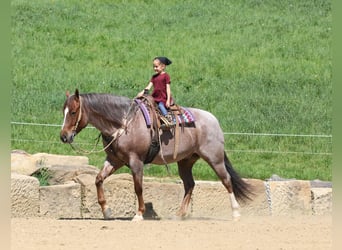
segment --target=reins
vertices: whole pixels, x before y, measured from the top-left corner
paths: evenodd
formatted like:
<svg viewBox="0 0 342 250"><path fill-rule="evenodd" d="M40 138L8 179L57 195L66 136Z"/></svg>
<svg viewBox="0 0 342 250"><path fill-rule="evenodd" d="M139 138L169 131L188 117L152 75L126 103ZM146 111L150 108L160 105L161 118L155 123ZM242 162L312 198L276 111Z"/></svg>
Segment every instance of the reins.
<svg viewBox="0 0 342 250"><path fill-rule="evenodd" d="M115 141L124 133L126 129L125 129L121 127L117 131L110 136L114 138L106 145L106 146L99 150L95 150L98 144L100 139L101 133L98 136L96 140L96 142L92 150L89 151L81 148L76 148L72 145L74 144L69 143L72 149L78 153L86 154L97 153L104 151Z"/></svg>

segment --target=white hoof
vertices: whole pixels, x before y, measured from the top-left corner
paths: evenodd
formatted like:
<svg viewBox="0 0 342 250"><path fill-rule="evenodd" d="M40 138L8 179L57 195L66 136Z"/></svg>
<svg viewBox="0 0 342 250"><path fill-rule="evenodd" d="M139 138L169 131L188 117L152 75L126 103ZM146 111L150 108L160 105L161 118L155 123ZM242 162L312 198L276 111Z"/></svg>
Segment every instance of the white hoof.
<svg viewBox="0 0 342 250"><path fill-rule="evenodd" d="M111 218L112 214L112 212L110 208L106 208L103 212L103 215L105 220L109 220Z"/></svg>
<svg viewBox="0 0 342 250"><path fill-rule="evenodd" d="M144 219L142 215L137 215L137 214L133 217L132 221L143 221Z"/></svg>
<svg viewBox="0 0 342 250"><path fill-rule="evenodd" d="M234 212L233 210L233 220L235 221L239 221L239 220L241 216L242 215L238 212L240 211L235 210Z"/></svg>

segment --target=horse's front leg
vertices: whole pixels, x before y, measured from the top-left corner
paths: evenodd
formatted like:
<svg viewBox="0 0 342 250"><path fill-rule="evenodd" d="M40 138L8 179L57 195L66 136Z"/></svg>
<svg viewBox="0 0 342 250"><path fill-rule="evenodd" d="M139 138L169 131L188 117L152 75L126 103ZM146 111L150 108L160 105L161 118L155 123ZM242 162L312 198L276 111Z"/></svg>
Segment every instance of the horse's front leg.
<svg viewBox="0 0 342 250"><path fill-rule="evenodd" d="M103 167L96 177L95 183L97 190L97 194L98 202L101 207L102 212L104 217L104 219L110 219L111 215L111 210L108 206L105 198L104 193L103 183L106 178L116 171L116 170L121 167L115 167L107 160L106 160Z"/></svg>
<svg viewBox="0 0 342 250"><path fill-rule="evenodd" d="M133 219L133 221L139 221L143 220L143 215L145 211L145 205L143 197L143 190L142 186L143 182L143 162L139 161L134 161L136 162L132 163L131 168L133 177L134 185L135 192L138 200L138 210L136 214Z"/></svg>

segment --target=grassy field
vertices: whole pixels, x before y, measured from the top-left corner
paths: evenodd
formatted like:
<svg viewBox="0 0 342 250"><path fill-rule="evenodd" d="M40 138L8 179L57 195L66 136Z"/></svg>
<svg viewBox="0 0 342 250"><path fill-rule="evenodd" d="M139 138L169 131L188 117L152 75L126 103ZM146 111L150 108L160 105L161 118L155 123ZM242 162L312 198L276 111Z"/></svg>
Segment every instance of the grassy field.
<svg viewBox="0 0 342 250"><path fill-rule="evenodd" d="M322 0L284 1L271 0L265 1L179 1L114 1L36 0L30 1L12 0L12 88L11 121L31 124L12 124L12 149L21 149L30 153L43 152L61 154L77 154L70 147L59 142L59 126L31 125L36 124L62 124L62 108L66 90L74 91L76 87L82 92L106 92L133 98L147 83L153 73L151 60L158 55L168 56L173 62L167 69L171 76L173 93L179 105L200 108L212 112L219 120L226 137L226 150L234 166L243 177L264 179L276 174L287 178L331 180L332 108L331 2ZM93 129L87 129L75 140L83 147L90 149L98 133ZM195 179L216 179L213 171L200 161L194 169ZM163 167L150 165L145 170L146 175L166 176L167 172ZM88 155L91 164L101 167L104 159L104 153ZM280 136L284 134L293 135L327 135L327 137L299 136ZM171 175L177 175L176 165L171 165ZM273 135L254 135L261 133Z"/></svg>

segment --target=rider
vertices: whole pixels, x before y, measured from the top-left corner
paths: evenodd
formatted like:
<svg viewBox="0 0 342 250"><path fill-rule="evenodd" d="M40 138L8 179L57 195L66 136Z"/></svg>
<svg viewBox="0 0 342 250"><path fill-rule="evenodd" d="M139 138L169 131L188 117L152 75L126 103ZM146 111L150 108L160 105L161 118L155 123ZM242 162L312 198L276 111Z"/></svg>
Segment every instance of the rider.
<svg viewBox="0 0 342 250"><path fill-rule="evenodd" d="M170 86L171 82L169 74L165 71L165 67L173 62L166 57L155 57L153 60L153 68L155 72L150 81L143 91L138 93L137 97L141 97L150 90L153 85L153 89L152 96L157 104L163 116L165 116L168 120L168 121L172 123L172 118L168 114L167 110L173 103Z"/></svg>

